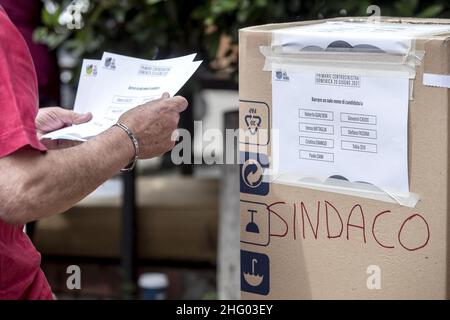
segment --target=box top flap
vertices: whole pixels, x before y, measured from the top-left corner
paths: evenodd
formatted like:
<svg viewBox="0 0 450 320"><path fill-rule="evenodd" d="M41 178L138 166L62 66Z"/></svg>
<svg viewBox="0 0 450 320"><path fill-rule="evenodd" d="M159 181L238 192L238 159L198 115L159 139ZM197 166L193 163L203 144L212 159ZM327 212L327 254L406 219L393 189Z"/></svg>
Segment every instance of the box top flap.
<svg viewBox="0 0 450 320"><path fill-rule="evenodd" d="M384 53L406 56L410 55L415 56L414 47L414 40L423 39L427 40L432 39L444 40L450 38L450 20L438 19L415 19L381 18L379 22L365 18L337 18L333 19L266 25L242 29L243 32L271 34L271 47L279 47L278 51L287 54L296 54L302 52L328 52L332 51L347 52Z"/></svg>
<svg viewBox="0 0 450 320"><path fill-rule="evenodd" d="M437 35L450 35L450 19L405 18L385 17L380 17L380 23L375 23L367 17L340 17L329 19L302 21L294 22L269 24L247 27L240 30L244 32L271 32L276 31L278 32L288 30L288 32L302 31L313 32L350 32L355 33L370 32L372 35L375 34L386 36L395 36L408 34L418 37L433 37ZM403 26L409 26L405 29Z"/></svg>

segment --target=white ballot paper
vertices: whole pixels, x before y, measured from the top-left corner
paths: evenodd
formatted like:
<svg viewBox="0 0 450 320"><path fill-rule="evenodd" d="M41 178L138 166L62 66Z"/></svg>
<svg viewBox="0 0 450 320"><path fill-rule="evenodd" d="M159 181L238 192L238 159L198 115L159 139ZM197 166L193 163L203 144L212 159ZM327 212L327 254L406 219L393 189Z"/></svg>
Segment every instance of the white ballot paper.
<svg viewBox="0 0 450 320"><path fill-rule="evenodd" d="M202 61L193 61L195 54L166 60L146 60L105 52L101 60L84 60L81 73L75 104L74 111L82 113L91 112L94 118L86 124L75 125L52 132L43 136L44 139L63 139L84 141L101 133L111 127L123 113L146 102L160 98L165 91L172 96L176 94L197 69Z"/></svg>
<svg viewBox="0 0 450 320"><path fill-rule="evenodd" d="M294 173L308 177L327 178L333 176L341 176L352 182L365 182L370 183L382 189L402 193L409 193L408 178L407 147L407 125L409 94L409 81L407 77L378 76L363 75L349 71L327 70L282 71L275 66L272 73L273 91L273 129L279 132L278 146L274 146L274 150L278 149L278 169L280 173Z"/></svg>

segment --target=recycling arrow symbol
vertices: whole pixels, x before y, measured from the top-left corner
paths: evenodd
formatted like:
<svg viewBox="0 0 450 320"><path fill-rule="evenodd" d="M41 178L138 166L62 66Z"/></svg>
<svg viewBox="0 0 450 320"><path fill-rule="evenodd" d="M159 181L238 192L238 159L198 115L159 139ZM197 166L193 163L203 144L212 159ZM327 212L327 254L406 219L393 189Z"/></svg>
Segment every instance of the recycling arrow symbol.
<svg viewBox="0 0 450 320"><path fill-rule="evenodd" d="M261 183L263 176L263 169L260 164L256 161L252 159L248 159L245 163L242 169L242 176L244 177L244 181L246 185L252 188L258 187Z"/></svg>
<svg viewBox="0 0 450 320"><path fill-rule="evenodd" d="M259 127L260 127L262 120L260 116L252 115L246 115L245 118L245 122L247 126L249 132L253 135L255 135L257 132Z"/></svg>

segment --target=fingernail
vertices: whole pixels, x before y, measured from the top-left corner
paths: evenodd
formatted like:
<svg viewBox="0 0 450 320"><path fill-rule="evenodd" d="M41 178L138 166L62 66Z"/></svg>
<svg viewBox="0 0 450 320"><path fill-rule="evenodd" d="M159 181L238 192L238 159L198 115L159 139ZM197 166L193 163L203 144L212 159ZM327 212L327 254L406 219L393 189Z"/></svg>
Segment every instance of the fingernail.
<svg viewBox="0 0 450 320"><path fill-rule="evenodd" d="M164 95L161 97L165 98L169 98L170 96L170 94L166 92L162 94Z"/></svg>
<svg viewBox="0 0 450 320"><path fill-rule="evenodd" d="M79 113L77 114L77 118L81 120L86 119L88 119L93 116L91 114L90 112L87 113L82 113L84 114Z"/></svg>

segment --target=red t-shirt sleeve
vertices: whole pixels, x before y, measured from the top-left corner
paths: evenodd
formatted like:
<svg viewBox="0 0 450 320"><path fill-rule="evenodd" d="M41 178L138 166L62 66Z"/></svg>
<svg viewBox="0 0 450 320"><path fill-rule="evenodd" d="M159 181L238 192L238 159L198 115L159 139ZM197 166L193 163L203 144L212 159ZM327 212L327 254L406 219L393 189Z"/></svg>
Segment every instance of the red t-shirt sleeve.
<svg viewBox="0 0 450 320"><path fill-rule="evenodd" d="M12 23L0 5L0 158L4 157L13 153L23 147L28 146L41 151L47 150L39 141L36 134L35 121L38 109L38 91L35 70L31 56L24 40L19 32Z"/></svg>

